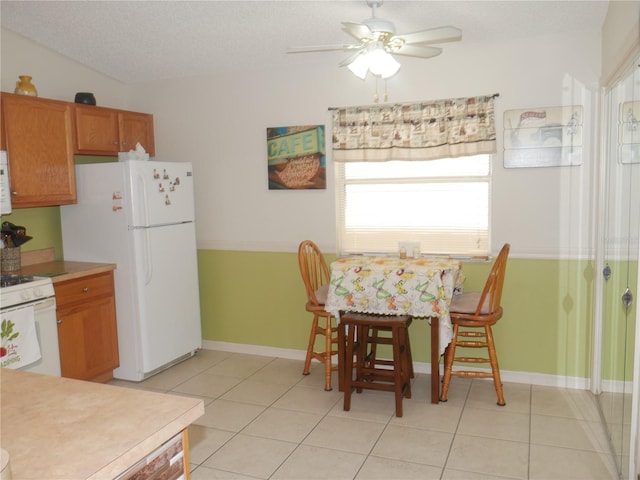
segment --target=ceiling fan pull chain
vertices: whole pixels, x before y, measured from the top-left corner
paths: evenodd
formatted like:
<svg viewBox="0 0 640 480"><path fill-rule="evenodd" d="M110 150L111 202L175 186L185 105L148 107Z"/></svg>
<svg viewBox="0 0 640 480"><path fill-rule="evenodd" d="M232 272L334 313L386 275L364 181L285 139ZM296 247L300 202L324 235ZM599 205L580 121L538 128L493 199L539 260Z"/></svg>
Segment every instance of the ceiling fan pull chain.
<svg viewBox="0 0 640 480"><path fill-rule="evenodd" d="M384 97L384 101L387 102L388 100L387 84L387 80L385 78L385 86Z"/></svg>
<svg viewBox="0 0 640 480"><path fill-rule="evenodd" d="M375 77L375 92L373 98L375 103L378 103L379 99L378 90L378 79L379 78Z"/></svg>

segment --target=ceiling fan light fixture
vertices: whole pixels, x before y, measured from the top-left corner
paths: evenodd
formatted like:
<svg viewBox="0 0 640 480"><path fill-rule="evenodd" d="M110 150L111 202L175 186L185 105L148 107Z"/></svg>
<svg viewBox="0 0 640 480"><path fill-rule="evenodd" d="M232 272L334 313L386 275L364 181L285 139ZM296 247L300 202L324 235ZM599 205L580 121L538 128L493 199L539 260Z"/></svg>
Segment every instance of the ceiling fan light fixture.
<svg viewBox="0 0 640 480"><path fill-rule="evenodd" d="M368 53L361 53L348 65L348 69L355 75L359 78L363 80L365 79L369 69Z"/></svg>
<svg viewBox="0 0 640 480"><path fill-rule="evenodd" d="M394 57L382 48L376 48L376 49L368 53L368 57L369 69L373 75L379 76L385 79L389 78L396 74L399 70L401 65L396 61Z"/></svg>

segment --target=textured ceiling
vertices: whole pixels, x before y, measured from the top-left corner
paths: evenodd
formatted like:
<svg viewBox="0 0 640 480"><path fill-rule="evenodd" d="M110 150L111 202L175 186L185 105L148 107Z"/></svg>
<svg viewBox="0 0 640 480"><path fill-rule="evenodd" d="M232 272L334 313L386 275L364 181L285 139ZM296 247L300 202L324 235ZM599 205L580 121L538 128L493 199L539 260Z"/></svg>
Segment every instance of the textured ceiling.
<svg viewBox="0 0 640 480"><path fill-rule="evenodd" d="M353 39L341 30L341 21L361 21L372 16L365 0L347 1L36 1L17 1L1 0L0 15L2 26L124 83L130 83L267 68L290 68L311 63L320 63L337 66L348 54L332 52L286 55L286 47L350 43ZM525 0L503 1L411 1L387 0L377 11L377 16L394 22L397 33L405 33L447 25L455 26L463 30L462 45L552 34L575 30L601 30L609 1L531 1Z"/></svg>

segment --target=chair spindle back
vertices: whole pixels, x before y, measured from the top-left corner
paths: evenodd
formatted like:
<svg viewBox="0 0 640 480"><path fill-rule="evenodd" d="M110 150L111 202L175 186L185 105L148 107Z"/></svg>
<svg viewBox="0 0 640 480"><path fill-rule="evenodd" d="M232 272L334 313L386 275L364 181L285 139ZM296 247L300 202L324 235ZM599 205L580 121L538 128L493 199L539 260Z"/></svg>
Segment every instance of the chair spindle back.
<svg viewBox="0 0 640 480"><path fill-rule="evenodd" d="M329 283L330 280L328 267L322 253L315 243L309 240L305 240L300 244L298 252L298 257L300 269L305 286L309 302L315 305L320 305L315 292L324 285Z"/></svg>

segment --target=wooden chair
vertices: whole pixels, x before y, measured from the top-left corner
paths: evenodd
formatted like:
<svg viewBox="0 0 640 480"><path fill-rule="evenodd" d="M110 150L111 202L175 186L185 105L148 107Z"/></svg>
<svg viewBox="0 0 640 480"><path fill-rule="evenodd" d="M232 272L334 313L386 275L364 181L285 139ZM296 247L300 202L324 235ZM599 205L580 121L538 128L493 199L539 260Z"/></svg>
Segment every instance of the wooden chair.
<svg viewBox="0 0 640 480"><path fill-rule="evenodd" d="M344 398L344 411L350 410L352 389L355 388L357 392L361 394L363 388L395 392L396 417L402 417L403 413L402 402L404 397L411 398L411 387L410 383L413 373L408 327L412 322L412 318L408 315L379 315L348 312L340 312L340 327L341 345L345 349L344 358L352 358L355 354L355 380L353 376L353 369L350 364L345 367L343 384ZM383 360L375 357L375 347L379 344L390 344L392 348L392 360ZM380 336L381 332L390 332L390 337ZM343 343L341 339L346 336Z"/></svg>
<svg viewBox="0 0 640 480"><path fill-rule="evenodd" d="M505 402L494 341L492 327L502 316L501 298L510 246L507 242L502 248L497 257L491 270L482 292L471 292L453 296L450 308L451 321L453 325L453 339L446 349L443 382L440 401L447 401L447 395L452 375L461 377L484 378L493 378L499 406L504 406ZM492 372L453 370L453 362L473 363L471 364L490 363ZM487 348L489 357L456 356L456 347Z"/></svg>
<svg viewBox="0 0 640 480"><path fill-rule="evenodd" d="M332 390L331 383L331 371L338 371L338 364L332 367L332 356L338 354L337 344L338 340L336 318L324 309L328 291L330 277L328 268L323 255L315 243L309 240L305 240L299 245L298 254L299 266L306 290L307 296L306 310L314 314L303 372L304 376L309 374L311 361L314 358L322 362L325 368L325 390ZM324 335L324 351L314 351L317 335Z"/></svg>

